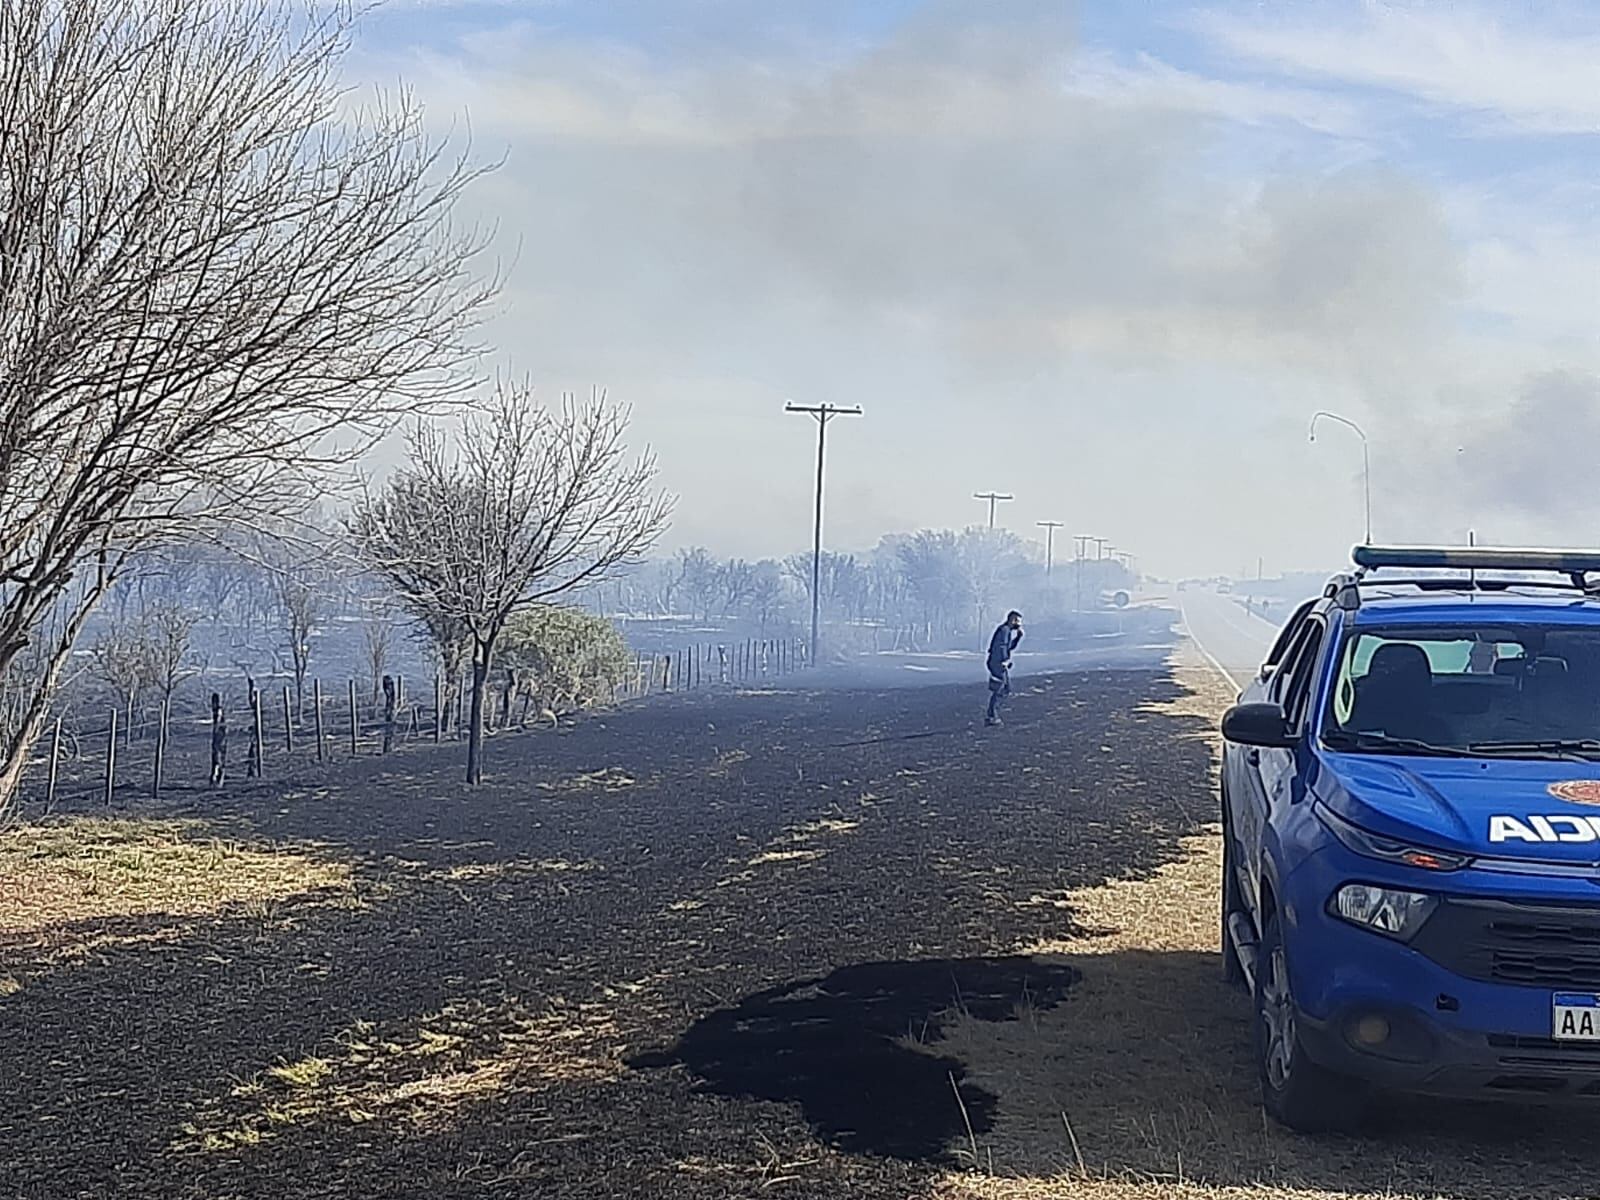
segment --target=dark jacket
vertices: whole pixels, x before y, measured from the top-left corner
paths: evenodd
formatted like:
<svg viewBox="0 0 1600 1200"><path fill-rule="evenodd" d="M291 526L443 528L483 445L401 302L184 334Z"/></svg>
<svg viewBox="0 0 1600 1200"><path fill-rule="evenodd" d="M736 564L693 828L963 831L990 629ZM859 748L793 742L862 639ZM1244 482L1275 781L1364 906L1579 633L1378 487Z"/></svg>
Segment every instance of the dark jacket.
<svg viewBox="0 0 1600 1200"><path fill-rule="evenodd" d="M1022 639L1022 630L1012 628L1003 622L996 630L990 641L987 658L987 668L992 675L999 675L1006 667L1012 652Z"/></svg>

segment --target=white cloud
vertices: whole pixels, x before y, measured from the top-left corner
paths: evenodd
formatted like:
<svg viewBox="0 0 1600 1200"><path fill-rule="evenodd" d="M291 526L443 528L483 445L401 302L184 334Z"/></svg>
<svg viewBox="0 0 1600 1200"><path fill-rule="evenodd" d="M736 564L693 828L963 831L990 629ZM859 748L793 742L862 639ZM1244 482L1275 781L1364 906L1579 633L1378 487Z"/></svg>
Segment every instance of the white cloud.
<svg viewBox="0 0 1600 1200"><path fill-rule="evenodd" d="M1600 36L1593 31L1535 30L1510 20L1508 11L1478 9L1456 4L1406 4L1369 1L1354 9L1348 6L1308 10L1303 5L1211 11L1198 20L1199 28L1227 52L1289 75L1339 81L1406 94L1438 108L1467 114L1491 129L1551 133L1600 133ZM1538 10L1516 6L1524 18Z"/></svg>
<svg viewBox="0 0 1600 1200"><path fill-rule="evenodd" d="M1319 89L1220 79L1181 69L1145 53L1126 61L1102 50L1079 55L1066 81L1071 91L1115 104L1206 114L1250 126L1287 123L1315 133L1358 139L1369 133L1367 114L1354 101Z"/></svg>

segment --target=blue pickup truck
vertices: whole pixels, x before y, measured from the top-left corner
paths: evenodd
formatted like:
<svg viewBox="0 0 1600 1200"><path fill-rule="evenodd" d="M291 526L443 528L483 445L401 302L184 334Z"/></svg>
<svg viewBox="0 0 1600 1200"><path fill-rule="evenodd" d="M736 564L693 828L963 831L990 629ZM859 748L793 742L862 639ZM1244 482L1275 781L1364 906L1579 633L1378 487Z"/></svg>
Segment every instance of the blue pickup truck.
<svg viewBox="0 0 1600 1200"><path fill-rule="evenodd" d="M1295 610L1258 674L1223 718L1221 940L1226 976L1253 997L1253 1045L1266 1109L1278 1122L1305 1132L1352 1128L1378 1091L1543 1101L1600 1102L1600 586L1600 552L1357 547L1354 568Z"/></svg>

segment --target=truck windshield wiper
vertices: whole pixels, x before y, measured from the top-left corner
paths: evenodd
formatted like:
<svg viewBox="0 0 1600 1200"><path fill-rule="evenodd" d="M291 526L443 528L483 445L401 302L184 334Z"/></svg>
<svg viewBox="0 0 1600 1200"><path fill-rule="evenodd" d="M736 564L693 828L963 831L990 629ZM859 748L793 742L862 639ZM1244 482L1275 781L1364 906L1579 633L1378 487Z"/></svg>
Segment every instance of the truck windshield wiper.
<svg viewBox="0 0 1600 1200"><path fill-rule="evenodd" d="M1474 752L1485 754L1503 753L1510 755L1525 753L1553 754L1583 760L1592 755L1600 755L1600 739L1533 739L1529 740L1490 740L1470 743L1469 748Z"/></svg>
<svg viewBox="0 0 1600 1200"><path fill-rule="evenodd" d="M1472 751L1464 747L1441 745L1417 739L1394 737L1383 733L1364 731L1334 730L1324 734L1324 742L1332 747L1360 750L1390 750L1422 755L1459 757L1472 755Z"/></svg>

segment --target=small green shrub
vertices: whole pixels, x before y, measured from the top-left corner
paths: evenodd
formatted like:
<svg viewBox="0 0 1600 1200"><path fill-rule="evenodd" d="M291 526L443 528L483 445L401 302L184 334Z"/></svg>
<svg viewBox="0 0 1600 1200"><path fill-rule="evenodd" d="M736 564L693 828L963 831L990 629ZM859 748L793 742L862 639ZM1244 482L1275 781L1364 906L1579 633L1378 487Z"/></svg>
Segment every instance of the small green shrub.
<svg viewBox="0 0 1600 1200"><path fill-rule="evenodd" d="M625 640L610 620L578 609L553 605L540 605L514 614L502 634L497 648L494 686L499 698L499 724L507 724L518 707L517 720L525 720L530 710L537 714L549 715L609 702L632 668Z"/></svg>

